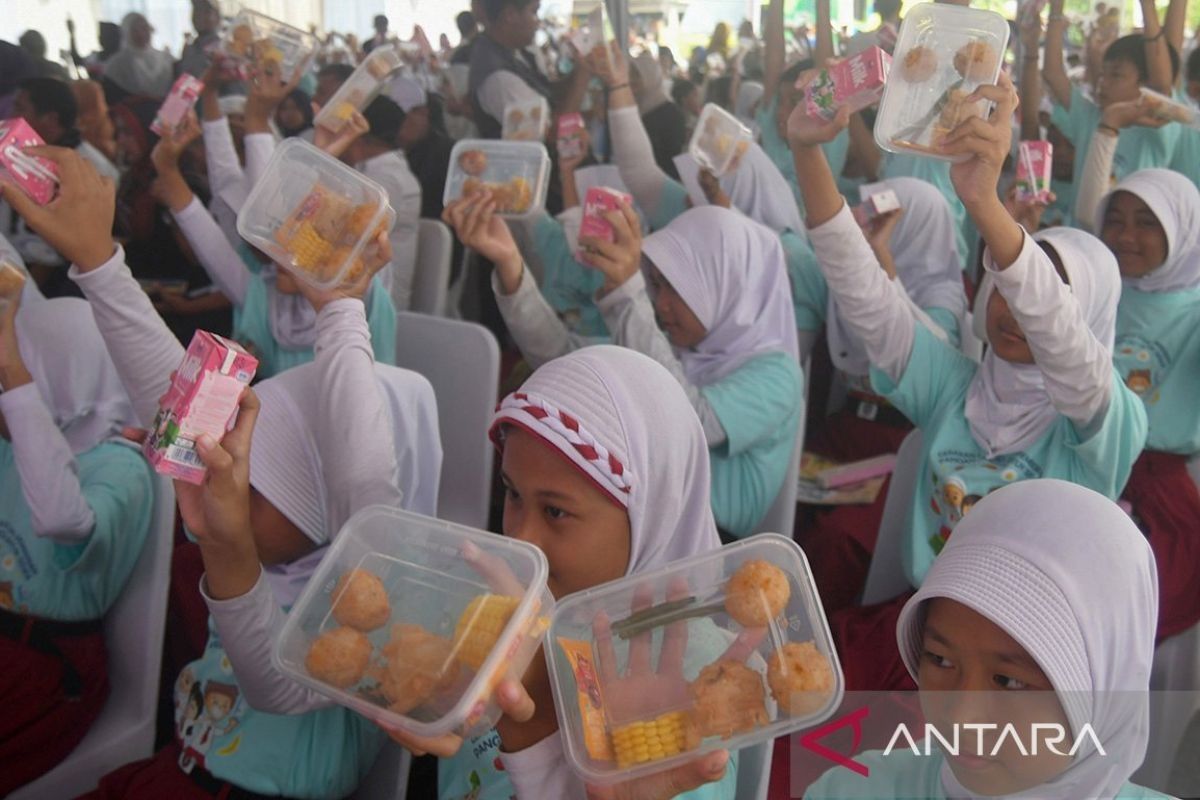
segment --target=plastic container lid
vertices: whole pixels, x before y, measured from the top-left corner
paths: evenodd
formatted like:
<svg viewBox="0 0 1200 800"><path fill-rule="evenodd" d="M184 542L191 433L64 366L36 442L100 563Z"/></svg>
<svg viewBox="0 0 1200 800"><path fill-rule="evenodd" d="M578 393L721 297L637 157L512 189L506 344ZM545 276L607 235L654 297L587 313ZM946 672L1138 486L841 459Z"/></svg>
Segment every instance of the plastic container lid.
<svg viewBox="0 0 1200 800"><path fill-rule="evenodd" d="M876 119L874 134L877 144L886 151L911 153L945 161L964 160L943 155L934 148L935 141L971 115L985 116L988 104L982 101L968 105L961 101L980 85L994 84L998 79L1009 36L1009 23L996 12L935 3L924 3L909 9L899 32L892 67Z"/></svg>
<svg viewBox="0 0 1200 800"><path fill-rule="evenodd" d="M719 177L735 168L753 140L753 133L735 117L717 105L712 103L704 105L688 147L688 151L700 166L709 170Z"/></svg>
<svg viewBox="0 0 1200 800"><path fill-rule="evenodd" d="M477 735L491 729L502 713L491 698L496 684L504 677L520 679L539 647L555 602L547 587L548 565L543 552L524 542L384 506L371 506L360 511L347 521L287 617L272 654L273 664L289 677L376 721L420 736Z"/></svg>
<svg viewBox="0 0 1200 800"><path fill-rule="evenodd" d="M1157 119L1178 123L1195 128L1200 128L1200 111L1193 107L1145 87L1140 87L1141 104Z"/></svg>
<svg viewBox="0 0 1200 800"><path fill-rule="evenodd" d="M385 189L364 175L302 140L290 137L277 146L271 159L238 215L237 229L241 236L301 280L319 288L336 286L354 269L363 268L361 256L365 246L381 229L390 231L396 216Z"/></svg>
<svg viewBox="0 0 1200 800"><path fill-rule="evenodd" d="M492 140L461 140L453 147L443 200L446 205L480 189L490 189L497 196L498 216L520 219L531 217L545 207L551 164L546 148L539 142L519 142Z"/></svg>
<svg viewBox="0 0 1200 800"><path fill-rule="evenodd" d="M545 649L566 756L573 769L588 783L608 784L662 771L716 749L740 749L818 724L833 714L843 699L844 679L810 569L800 548L788 538L764 533L651 573L628 577L562 598L555 611ZM638 674L629 654L647 647L650 675ZM605 620L613 633L606 637Z"/></svg>
<svg viewBox="0 0 1200 800"><path fill-rule="evenodd" d="M242 63L261 62L266 54L276 55L281 65L280 76L285 81L290 79L296 67L317 50L320 41L313 34L249 9L242 9L234 19L225 32L223 40L225 54ZM269 48L255 52L254 44L268 40L278 54L269 53Z"/></svg>
<svg viewBox="0 0 1200 800"><path fill-rule="evenodd" d="M349 120L354 111L362 111L386 86L391 75L403 65L402 58L394 46L374 48L314 118L314 124L335 132L340 131Z"/></svg>

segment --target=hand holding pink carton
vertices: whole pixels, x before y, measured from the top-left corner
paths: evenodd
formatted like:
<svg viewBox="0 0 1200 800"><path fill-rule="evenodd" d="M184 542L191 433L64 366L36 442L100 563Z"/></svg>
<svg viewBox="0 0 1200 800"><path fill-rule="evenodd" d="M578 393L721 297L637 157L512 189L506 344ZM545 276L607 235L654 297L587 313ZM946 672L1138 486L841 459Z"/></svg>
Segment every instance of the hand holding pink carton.
<svg viewBox="0 0 1200 800"><path fill-rule="evenodd" d="M807 87L805 95L806 109L809 116L832 120L844 105L853 113L877 103L882 96L891 65L892 57L877 46L864 51L823 69L815 80Z"/></svg>
<svg viewBox="0 0 1200 800"><path fill-rule="evenodd" d="M1053 147L1049 141L1022 141L1019 146L1017 165L1016 199L1020 202L1049 203L1051 198L1052 162Z"/></svg>
<svg viewBox="0 0 1200 800"><path fill-rule="evenodd" d="M211 333L198 331L192 339L183 361L172 377L171 385L158 403L160 408L143 446L144 455L157 472L195 484L203 482L206 470L196 450L196 440L205 433L218 441L223 437L237 409L240 396L253 379L259 361L236 343Z"/></svg>
<svg viewBox="0 0 1200 800"><path fill-rule="evenodd" d="M615 241L615 232L611 223L606 219L605 214L610 211L619 212L622 202L630 205L633 201L631 195L606 187L590 187L585 197L583 215L579 233L580 238L587 237L594 238L609 242ZM581 252L577 255L581 261L586 249L581 246Z"/></svg>
<svg viewBox="0 0 1200 800"><path fill-rule="evenodd" d="M561 159L572 160L581 158L586 150L584 135L586 128L582 115L578 113L570 113L559 116L557 123L557 149L558 155Z"/></svg>
<svg viewBox="0 0 1200 800"><path fill-rule="evenodd" d="M54 196L58 181L57 168L52 161L25 153L25 148L45 145L44 141L23 118L15 118L0 122L0 178L16 185L39 205L46 205Z"/></svg>
<svg viewBox="0 0 1200 800"><path fill-rule="evenodd" d="M150 127L152 132L160 136L168 129L174 131L184 119L188 111L193 108L204 88L204 82L185 72L176 80L163 104L159 109Z"/></svg>

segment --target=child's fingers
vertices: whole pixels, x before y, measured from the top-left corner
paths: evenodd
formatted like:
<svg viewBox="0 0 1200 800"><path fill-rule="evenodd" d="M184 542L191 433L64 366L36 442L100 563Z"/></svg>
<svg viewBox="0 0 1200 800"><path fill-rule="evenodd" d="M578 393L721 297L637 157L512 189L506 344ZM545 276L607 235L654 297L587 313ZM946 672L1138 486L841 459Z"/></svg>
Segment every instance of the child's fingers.
<svg viewBox="0 0 1200 800"><path fill-rule="evenodd" d="M593 636L596 648L597 666L600 685L604 686L612 683L617 680L616 659L612 638L611 622L606 612L600 611L593 620Z"/></svg>
<svg viewBox="0 0 1200 800"><path fill-rule="evenodd" d="M233 428L226 433L222 441L223 448L229 452L232 457L238 460L248 459L253 431L261 407L261 403L255 392L247 386L239 399L237 417Z"/></svg>
<svg viewBox="0 0 1200 800"><path fill-rule="evenodd" d="M629 676L650 675L652 669L651 656L653 630L647 630L634 636L630 640L627 665ZM634 589L631 610L633 614L649 608L653 605L654 589L650 584L644 583L639 585Z"/></svg>
<svg viewBox="0 0 1200 800"><path fill-rule="evenodd" d="M741 631L720 658L742 662L748 659L767 634L767 630L764 626L759 628L748 628Z"/></svg>
<svg viewBox="0 0 1200 800"><path fill-rule="evenodd" d="M487 553L469 541L461 548L461 555L468 565L486 580L492 591L505 596L520 597L524 595L526 587L521 584L505 560L493 554Z"/></svg>
<svg viewBox="0 0 1200 800"><path fill-rule="evenodd" d="M495 698L503 713L517 723L526 722L531 719L536 709L534 701L519 681L511 679L502 681L497 689Z"/></svg>
<svg viewBox="0 0 1200 800"><path fill-rule="evenodd" d="M685 619L667 626L664 632L658 667L660 673L677 674L682 672L688 637L688 624ZM689 596L690 590L685 577L675 577L669 584L667 590L667 601L683 600Z"/></svg>
<svg viewBox="0 0 1200 800"><path fill-rule="evenodd" d="M125 439L136 444L143 444L149 433L146 429L129 426L122 428L121 435Z"/></svg>

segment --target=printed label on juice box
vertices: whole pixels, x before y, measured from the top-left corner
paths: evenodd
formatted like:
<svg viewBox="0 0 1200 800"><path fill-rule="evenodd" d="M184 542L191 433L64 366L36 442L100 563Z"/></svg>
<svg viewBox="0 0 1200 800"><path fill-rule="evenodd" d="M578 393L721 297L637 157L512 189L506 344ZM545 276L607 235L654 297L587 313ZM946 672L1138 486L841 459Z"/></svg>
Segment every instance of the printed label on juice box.
<svg viewBox="0 0 1200 800"><path fill-rule="evenodd" d="M183 120L189 110L193 108L204 87L204 83L190 74L184 73L178 78L156 116L150 127L155 134L161 136L164 130L176 128Z"/></svg>
<svg viewBox="0 0 1200 800"><path fill-rule="evenodd" d="M806 89L806 108L809 115L826 119L833 119L841 107L848 106L853 113L876 103L881 99L891 62L891 56L878 47L873 47L821 71L816 80Z"/></svg>
<svg viewBox="0 0 1200 800"><path fill-rule="evenodd" d="M1053 145L1047 141L1027 141L1020 143L1017 164L1017 201L1049 203L1051 192Z"/></svg>
<svg viewBox="0 0 1200 800"><path fill-rule="evenodd" d="M615 232L612 225L604 216L609 211L619 211L622 200L629 204L633 203L631 195L606 187L591 187L585 197L583 214L579 233L580 237L589 237L611 242L615 240ZM586 252L586 248L581 246L581 251Z"/></svg>
<svg viewBox="0 0 1200 800"><path fill-rule="evenodd" d="M585 125L582 115L578 113L571 113L560 116L557 123L557 147L558 155L562 158L571 160L581 157L585 151L584 135Z"/></svg>
<svg viewBox="0 0 1200 800"><path fill-rule="evenodd" d="M39 205L44 205L53 198L58 180L57 169L53 162L26 153L25 148L44 145L44 141L22 117L0 122L0 177L15 184Z"/></svg>

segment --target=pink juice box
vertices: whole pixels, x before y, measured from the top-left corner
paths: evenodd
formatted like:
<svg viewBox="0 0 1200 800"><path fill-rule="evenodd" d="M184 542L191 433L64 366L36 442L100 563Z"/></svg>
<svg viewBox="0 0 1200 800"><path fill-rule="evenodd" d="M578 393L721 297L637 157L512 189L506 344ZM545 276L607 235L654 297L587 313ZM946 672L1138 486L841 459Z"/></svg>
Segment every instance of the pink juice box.
<svg viewBox="0 0 1200 800"><path fill-rule="evenodd" d="M45 205L53 198L58 181L57 169L54 163L46 159L26 154L24 148L43 145L44 141L22 117L0 121L0 177L15 184L39 205Z"/></svg>
<svg viewBox="0 0 1200 800"><path fill-rule="evenodd" d="M164 102L158 111L150 127L155 134L161 136L165 129L174 129L183 121L189 109L193 108L204 87L204 82L185 72L177 79Z"/></svg>
<svg viewBox="0 0 1200 800"><path fill-rule="evenodd" d="M188 348L183 361L172 377L171 385L159 401L159 411L143 446L144 455L157 472L195 484L203 482L206 470L196 449L196 440L205 433L217 440L222 438L237 409L242 391L253 379L259 361L234 342L206 331L197 331Z"/></svg>
<svg viewBox="0 0 1200 800"><path fill-rule="evenodd" d="M841 107L848 106L853 113L876 103L881 99L893 58L879 47L872 47L823 70L806 90L806 108L809 116L832 120Z"/></svg>
<svg viewBox="0 0 1200 800"><path fill-rule="evenodd" d="M833 489L856 484L891 473L895 466L896 454L885 454L876 457L837 466L823 471L817 475L817 482L823 489Z"/></svg>
<svg viewBox="0 0 1200 800"><path fill-rule="evenodd" d="M1047 141L1022 141L1019 146L1017 165L1017 200L1021 202L1049 202L1051 191L1053 145Z"/></svg>
<svg viewBox="0 0 1200 800"><path fill-rule="evenodd" d="M886 189L871 194L864 199L862 203L852 208L852 214L861 227L865 227L869 222L882 215L900 209L900 204L897 196L893 190Z"/></svg>
<svg viewBox="0 0 1200 800"><path fill-rule="evenodd" d="M610 211L619 211L621 201L632 204L631 195L606 187L592 187L587 192L584 202L584 210L579 233L580 237L590 237L612 242L615 238L615 233L611 224L603 215ZM580 250L587 251L582 246Z"/></svg>
<svg viewBox="0 0 1200 800"><path fill-rule="evenodd" d="M585 151L585 145L583 135L586 128L582 115L578 113L568 113L559 117L557 124L557 152L560 157L566 159L575 159L581 157Z"/></svg>

